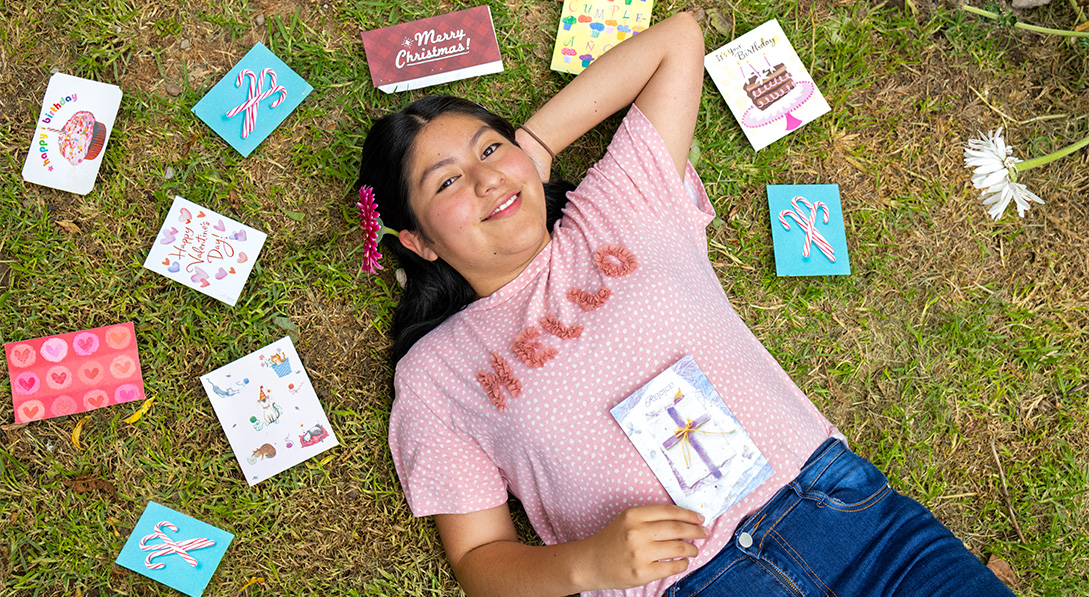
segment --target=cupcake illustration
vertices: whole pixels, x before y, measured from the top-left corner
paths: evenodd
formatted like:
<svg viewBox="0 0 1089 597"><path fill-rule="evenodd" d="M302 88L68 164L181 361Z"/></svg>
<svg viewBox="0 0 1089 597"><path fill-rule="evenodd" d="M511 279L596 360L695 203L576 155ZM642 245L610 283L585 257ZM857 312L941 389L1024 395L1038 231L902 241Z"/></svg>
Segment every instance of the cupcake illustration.
<svg viewBox="0 0 1089 597"><path fill-rule="evenodd" d="M580 23L591 23L593 19L588 15L583 14L578 17L577 22Z"/></svg>
<svg viewBox="0 0 1089 597"><path fill-rule="evenodd" d="M631 26L625 25L619 25L617 28L617 40L624 40L627 36L632 30Z"/></svg>
<svg viewBox="0 0 1089 597"><path fill-rule="evenodd" d="M577 21L576 17L572 16L568 16L561 19L562 26L564 31L570 31L571 28Z"/></svg>
<svg viewBox="0 0 1089 597"><path fill-rule="evenodd" d="M610 34L614 33L618 22L614 19L609 19L605 21L605 33Z"/></svg>
<svg viewBox="0 0 1089 597"><path fill-rule="evenodd" d="M71 165L75 166L85 160L93 160L98 157L103 148L106 134L106 129L105 125L97 121L90 111L79 111L72 115L60 130L50 128L46 129L58 133L58 145L60 153Z"/></svg>
<svg viewBox="0 0 1089 597"><path fill-rule="evenodd" d="M636 26L632 28L632 34L633 36L638 34L646 29L645 27L641 26Z"/></svg>
<svg viewBox="0 0 1089 597"><path fill-rule="evenodd" d="M605 28L605 25L599 22L594 22L589 25L591 32L591 38L597 38L600 34Z"/></svg>
<svg viewBox="0 0 1089 597"><path fill-rule="evenodd" d="M582 62L583 68L587 68L594 59L594 57L590 54L583 54L578 57Z"/></svg>
<svg viewBox="0 0 1089 597"><path fill-rule="evenodd" d="M561 51L562 56L565 63L570 63L572 59L578 52L572 48L564 47Z"/></svg>

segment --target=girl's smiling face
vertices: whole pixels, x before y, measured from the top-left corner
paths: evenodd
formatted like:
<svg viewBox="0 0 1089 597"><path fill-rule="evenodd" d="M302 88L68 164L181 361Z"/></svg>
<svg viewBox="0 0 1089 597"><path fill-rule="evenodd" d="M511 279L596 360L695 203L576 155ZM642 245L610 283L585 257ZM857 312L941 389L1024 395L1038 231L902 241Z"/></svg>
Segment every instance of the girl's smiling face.
<svg viewBox="0 0 1089 597"><path fill-rule="evenodd" d="M410 205L419 223L419 231L402 231L399 237L403 245L429 261L440 257L466 278L479 296L487 296L517 276L549 242L543 186L534 163L524 151L497 131L475 118L463 114L451 113L439 116L425 126L416 137L406 170Z"/></svg>

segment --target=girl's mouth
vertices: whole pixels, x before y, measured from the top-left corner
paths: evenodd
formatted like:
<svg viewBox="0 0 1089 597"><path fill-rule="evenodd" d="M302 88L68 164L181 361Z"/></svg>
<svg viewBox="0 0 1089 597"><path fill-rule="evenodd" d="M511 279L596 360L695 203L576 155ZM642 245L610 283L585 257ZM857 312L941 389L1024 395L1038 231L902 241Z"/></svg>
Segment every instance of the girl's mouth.
<svg viewBox="0 0 1089 597"><path fill-rule="evenodd" d="M520 197L520 193L514 193L511 197L495 208L495 210L484 219L486 221L491 219L511 208Z"/></svg>

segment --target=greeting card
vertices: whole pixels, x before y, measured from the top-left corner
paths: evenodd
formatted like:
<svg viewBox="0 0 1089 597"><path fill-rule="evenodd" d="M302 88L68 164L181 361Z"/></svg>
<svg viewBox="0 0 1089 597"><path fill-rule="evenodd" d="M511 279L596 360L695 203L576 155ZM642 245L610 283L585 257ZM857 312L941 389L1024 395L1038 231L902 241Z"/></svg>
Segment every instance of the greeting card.
<svg viewBox="0 0 1089 597"><path fill-rule="evenodd" d="M767 190L777 276L850 275L850 268L843 215L838 184L824 185L768 185Z"/></svg>
<svg viewBox="0 0 1089 597"><path fill-rule="evenodd" d="M314 88L262 44L258 42L191 110L242 155L247 156L294 110Z"/></svg>
<svg viewBox="0 0 1089 597"><path fill-rule="evenodd" d="M201 381L249 485L253 485L337 445L339 445L290 337L286 337L201 377Z"/></svg>
<svg viewBox="0 0 1089 597"><path fill-rule="evenodd" d="M709 54L705 58L705 67L755 150L760 150L795 129L827 112L830 108L799 58L777 21L773 19Z"/></svg>
<svg viewBox="0 0 1089 597"><path fill-rule="evenodd" d="M266 239L266 234L180 197L176 197L143 266L232 306L236 303Z"/></svg>
<svg viewBox="0 0 1089 597"><path fill-rule="evenodd" d="M654 0L564 0L550 68L557 71L577 74L589 66L591 62L619 43L649 27Z"/></svg>
<svg viewBox="0 0 1089 597"><path fill-rule="evenodd" d="M144 398L144 388L133 323L120 324L5 344L16 422L20 423L82 412Z"/></svg>
<svg viewBox="0 0 1089 597"><path fill-rule="evenodd" d="M154 502L149 502L116 560L117 564L175 589L192 597L200 597L235 535Z"/></svg>
<svg viewBox="0 0 1089 597"><path fill-rule="evenodd" d="M611 409L611 413L676 504L701 513L709 523L754 490L774 473L770 464L726 405L691 355L687 355Z"/></svg>
<svg viewBox="0 0 1089 597"><path fill-rule="evenodd" d="M503 67L489 7L479 6L472 8L364 32L362 37L372 80L375 86L387 93L410 90L462 79L501 72Z"/></svg>
<svg viewBox="0 0 1089 597"><path fill-rule="evenodd" d="M22 173L23 178L29 182L83 195L89 193L93 188L113 126L122 95L119 87L56 72L50 79Z"/></svg>

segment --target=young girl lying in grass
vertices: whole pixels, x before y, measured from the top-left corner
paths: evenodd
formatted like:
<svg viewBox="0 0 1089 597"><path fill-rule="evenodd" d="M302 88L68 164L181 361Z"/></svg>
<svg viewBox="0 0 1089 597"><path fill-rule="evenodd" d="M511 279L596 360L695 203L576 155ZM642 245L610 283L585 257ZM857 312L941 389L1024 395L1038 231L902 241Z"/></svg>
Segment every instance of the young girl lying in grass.
<svg viewBox="0 0 1089 597"><path fill-rule="evenodd" d="M689 15L679 13L608 51L517 129L474 103L447 97L426 98L374 124L364 145L359 184L372 188L385 223L401 232L385 241L407 272L407 284L394 321L395 396L389 442L404 493L416 516L433 515L455 575L469 595L553 595L620 590L632 595L1009 595L1005 586L920 504L891 490L881 472L846 448L841 434L820 414L735 314L707 257L705 228L714 213L699 177L687 161L701 97L704 47L699 27ZM691 354L774 469L772 476L708 526L695 512L676 507L608 410L686 354ZM608 116L631 105L606 154L572 193L547 183L553 156ZM507 505L508 491L520 500L545 546L520 544Z"/></svg>

